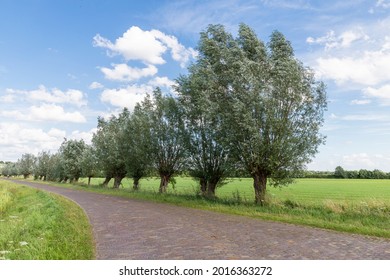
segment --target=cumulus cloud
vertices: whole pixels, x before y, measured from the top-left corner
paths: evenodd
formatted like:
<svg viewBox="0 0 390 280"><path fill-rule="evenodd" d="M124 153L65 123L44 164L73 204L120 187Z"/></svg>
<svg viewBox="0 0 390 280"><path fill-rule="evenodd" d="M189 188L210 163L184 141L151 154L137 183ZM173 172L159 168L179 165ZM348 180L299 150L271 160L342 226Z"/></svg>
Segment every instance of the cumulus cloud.
<svg viewBox="0 0 390 280"><path fill-rule="evenodd" d="M170 49L172 57L175 61L179 62L181 67L184 68L186 64L191 58L195 58L197 56L197 52L194 49L190 48L186 49L184 46L179 43L176 37L164 34L161 31L155 30L150 31L155 35L155 38L159 40L164 44Z"/></svg>
<svg viewBox="0 0 390 280"><path fill-rule="evenodd" d="M84 93L79 90L71 89L64 91L56 88L48 89L45 86L41 85L35 90L19 90L10 88L6 89L6 93L10 95L22 94L29 100L42 101L50 103L66 103L78 106L82 106L87 104Z"/></svg>
<svg viewBox="0 0 390 280"><path fill-rule="evenodd" d="M94 128L88 131L82 131L76 130L71 132L71 134L67 137L70 139L80 140L84 140L85 143L89 145L92 143L92 139L93 135L97 130L97 128Z"/></svg>
<svg viewBox="0 0 390 280"><path fill-rule="evenodd" d="M382 102L383 105L390 105L390 84L386 84L378 88L370 87L363 89L363 94L364 92L365 96L370 97L379 98Z"/></svg>
<svg viewBox="0 0 390 280"><path fill-rule="evenodd" d="M0 159L5 160L16 161L22 154L27 153L37 154L42 151L49 151L53 153L57 152L58 149L65 138L70 139L76 139L78 140L83 139L87 144L91 144L92 135L96 130L96 128L84 131L75 130L69 133L64 130L56 128L47 128L49 129L35 128L22 124L11 122L0 122Z"/></svg>
<svg viewBox="0 0 390 280"><path fill-rule="evenodd" d="M24 153L31 153L36 154L43 150L48 150L53 152L57 150L66 135L65 131L56 128L52 128L47 131L37 128L31 128L21 124L1 122L0 125L0 157L4 160L10 160L14 161L20 157Z"/></svg>
<svg viewBox="0 0 390 280"><path fill-rule="evenodd" d="M357 153L353 153L355 154L345 155L342 158L342 166L344 166L348 169L356 170L361 169L377 169L384 170L388 169L388 167L390 163L390 157L385 155L377 154Z"/></svg>
<svg viewBox="0 0 390 280"><path fill-rule="evenodd" d="M131 85L124 88L114 89L106 89L102 92L101 99L102 102L105 102L117 107L122 107L120 108L126 107L132 110L135 106L137 102L141 102L143 100L147 93L151 93L153 90L153 86L143 85Z"/></svg>
<svg viewBox="0 0 390 280"><path fill-rule="evenodd" d="M103 88L103 85L98 82L94 81L96 82L92 82L89 87L89 89L98 89Z"/></svg>
<svg viewBox="0 0 390 280"><path fill-rule="evenodd" d="M15 96L10 94L6 94L8 95L0 96L0 102L3 103L13 103L15 100Z"/></svg>
<svg viewBox="0 0 390 280"><path fill-rule="evenodd" d="M15 110L1 112L0 115L7 118L11 118L15 120L32 121L49 121L66 122L81 123L85 123L86 121L85 117L79 112L75 111L76 112L65 112L63 107L53 104L43 104L39 106L32 106L26 111L28 112L23 112Z"/></svg>
<svg viewBox="0 0 390 280"><path fill-rule="evenodd" d="M163 76L165 77L156 77L149 81L149 85L156 87L164 87L170 89L176 84L175 81L171 80L167 77Z"/></svg>
<svg viewBox="0 0 390 280"><path fill-rule="evenodd" d="M31 112L30 117L34 120L50 121L73 122L78 123L82 123L86 122L86 120L84 116L79 112L75 111L76 112L65 112L63 108L61 106L50 104L44 104L40 106L32 106L30 109Z"/></svg>
<svg viewBox="0 0 390 280"><path fill-rule="evenodd" d="M326 35L317 38L309 37L305 41L310 44L315 44L324 45L326 50L330 50L334 48L347 48L351 46L355 42L361 40L365 40L365 41L369 40L369 36L365 34L361 28L358 28L354 30L348 30L341 33L338 37L333 30L328 31Z"/></svg>
<svg viewBox="0 0 390 280"><path fill-rule="evenodd" d="M364 89L363 92L368 96L373 97L377 97L390 100L390 83L389 85L385 85L378 88L369 87Z"/></svg>
<svg viewBox="0 0 390 280"><path fill-rule="evenodd" d="M126 64L113 64L114 68L112 69L102 67L101 70L104 74L106 79L118 81L134 81L144 77L153 76L158 72L157 68L153 65L148 65L147 67L143 68L138 68L130 67Z"/></svg>
<svg viewBox="0 0 390 280"><path fill-rule="evenodd" d="M322 78L334 80L336 83L343 84L350 82L361 85L376 85L383 82L389 81L390 65L390 50L382 49L378 51L366 51L359 56L327 57L321 57L316 61L317 65L315 66L317 74Z"/></svg>
<svg viewBox="0 0 390 280"><path fill-rule="evenodd" d="M138 60L148 65L157 65L164 64L166 61L162 58L163 54L170 50L172 58L180 63L183 68L190 58L195 56L197 52L190 48L186 48L178 42L176 37L167 35L157 30L145 31L136 26L132 26L120 37L116 39L114 43L98 34L93 37L93 45L96 47L101 47L107 49L110 56L117 55L123 56L127 61L134 60Z"/></svg>

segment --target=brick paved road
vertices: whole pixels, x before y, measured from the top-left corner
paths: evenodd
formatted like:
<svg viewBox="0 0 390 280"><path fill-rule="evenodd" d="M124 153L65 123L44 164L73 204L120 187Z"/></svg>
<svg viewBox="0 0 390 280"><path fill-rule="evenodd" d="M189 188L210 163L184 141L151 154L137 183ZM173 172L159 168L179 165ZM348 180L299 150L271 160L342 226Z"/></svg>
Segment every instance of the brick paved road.
<svg viewBox="0 0 390 280"><path fill-rule="evenodd" d="M60 194L71 199L79 204L86 212L92 225L96 243L97 259L186 259L190 260L199 259L352 259L383 259L390 260L390 240L335 232L307 227L260 220L168 205L134 200L62 188L27 182L18 182L23 184Z"/></svg>

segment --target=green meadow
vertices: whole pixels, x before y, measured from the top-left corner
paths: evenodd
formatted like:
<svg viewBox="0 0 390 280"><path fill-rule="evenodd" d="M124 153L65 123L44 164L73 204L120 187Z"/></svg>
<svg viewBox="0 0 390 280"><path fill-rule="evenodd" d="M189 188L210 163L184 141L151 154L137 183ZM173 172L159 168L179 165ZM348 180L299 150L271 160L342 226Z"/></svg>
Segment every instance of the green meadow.
<svg viewBox="0 0 390 280"><path fill-rule="evenodd" d="M197 182L187 177L177 177L175 183L170 185L167 194L158 194L159 178L142 179L140 191L132 191L132 179L124 179L121 189L117 190L97 187L104 179L93 179L94 186L86 187L85 181L81 181L82 188L105 193L178 205L264 219L311 226L347 232L390 238L390 180L358 179L298 179L290 186L279 188L268 187L267 206L257 206L253 204L254 199L252 183L252 179L248 178L227 180L226 184L217 189L217 199L212 200L203 198L199 195Z"/></svg>
<svg viewBox="0 0 390 280"><path fill-rule="evenodd" d="M390 204L390 180L360 179L296 179L294 183L286 187L276 188L268 186L268 193L271 200L288 200L307 205L315 205L332 201L336 203L376 203ZM228 179L225 184L218 188L216 192L217 197L223 199L235 199L239 198L243 201L252 202L254 199L253 182L251 178L245 178L239 179L236 178L232 179ZM168 194L189 195L198 193L198 183L190 177L175 177L176 183L170 185L168 189ZM159 182L159 178L148 178L140 181L140 185L141 191L150 192L158 192ZM127 189L131 189L133 180L125 178L122 183L122 188ZM103 182L103 178L94 178L91 182L92 185L98 185ZM87 179L81 179L80 184L87 184Z"/></svg>
<svg viewBox="0 0 390 280"><path fill-rule="evenodd" d="M15 184L0 179L0 259L23 260L60 260L83 259L94 259L94 248L92 232L88 219L82 209L73 202L60 196Z"/></svg>

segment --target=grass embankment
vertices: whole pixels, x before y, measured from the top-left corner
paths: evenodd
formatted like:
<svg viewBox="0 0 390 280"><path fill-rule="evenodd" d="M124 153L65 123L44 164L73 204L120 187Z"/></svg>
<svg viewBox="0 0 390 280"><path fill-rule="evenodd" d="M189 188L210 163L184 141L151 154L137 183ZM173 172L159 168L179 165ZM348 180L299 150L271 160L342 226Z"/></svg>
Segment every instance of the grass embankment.
<svg viewBox="0 0 390 280"><path fill-rule="evenodd" d="M27 260L94 259L94 245L92 233L87 217L81 208L74 203L58 195L48 193L9 182L0 180L0 259Z"/></svg>
<svg viewBox="0 0 390 280"><path fill-rule="evenodd" d="M197 183L190 178L184 177L177 177L175 188L170 186L167 194L162 195L158 193L158 178L142 179L140 191L135 192L131 190L132 181L128 179L124 180L122 188L117 190L98 186L102 179L94 179L91 187L62 184L58 185L107 194L166 203L177 205L251 217L311 226L353 233L390 238L390 180L347 180L325 179L300 179L293 185L283 188L268 188L268 205L262 207L253 205L253 192L251 179L232 179L224 186L217 190L218 199L212 200L206 199L196 194L197 190ZM82 180L79 184L83 185L86 181Z"/></svg>

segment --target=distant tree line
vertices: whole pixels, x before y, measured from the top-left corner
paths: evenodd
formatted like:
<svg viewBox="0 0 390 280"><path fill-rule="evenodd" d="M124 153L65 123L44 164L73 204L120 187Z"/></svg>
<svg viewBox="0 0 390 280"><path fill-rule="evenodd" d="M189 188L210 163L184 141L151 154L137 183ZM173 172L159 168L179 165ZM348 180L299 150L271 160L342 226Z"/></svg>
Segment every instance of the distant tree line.
<svg viewBox="0 0 390 280"><path fill-rule="evenodd" d="M313 71L296 59L290 43L278 30L272 33L268 44L264 44L247 25L241 24L236 39L220 25L211 25L201 34L198 47L199 57L188 69L188 74L180 76L175 87L176 96L163 94L158 87L131 111L125 108L118 116L112 116L108 119L98 118L97 132L93 134L92 145L87 145L81 140L64 140L57 153L53 154L43 151L36 157L24 154L15 167L24 177L33 174L36 179L77 182L80 177L104 176L105 187L111 179L115 188L119 187L123 178L127 176L133 179L135 191L139 188L139 182L144 176L156 175L160 177L159 193L164 193L175 175L184 173L198 180L201 194L213 197L218 186L222 185L227 177L235 175L252 177L256 203L264 204L267 184L274 186L285 186L301 173L305 166L317 152L318 147L324 142L324 138L319 132L327 104L324 84L315 80Z"/></svg>
<svg viewBox="0 0 390 280"><path fill-rule="evenodd" d="M344 170L341 166L337 166L334 171L303 171L301 178L326 178L349 179L390 179L390 172L388 173L382 171L377 169L371 170L362 169L358 170Z"/></svg>

